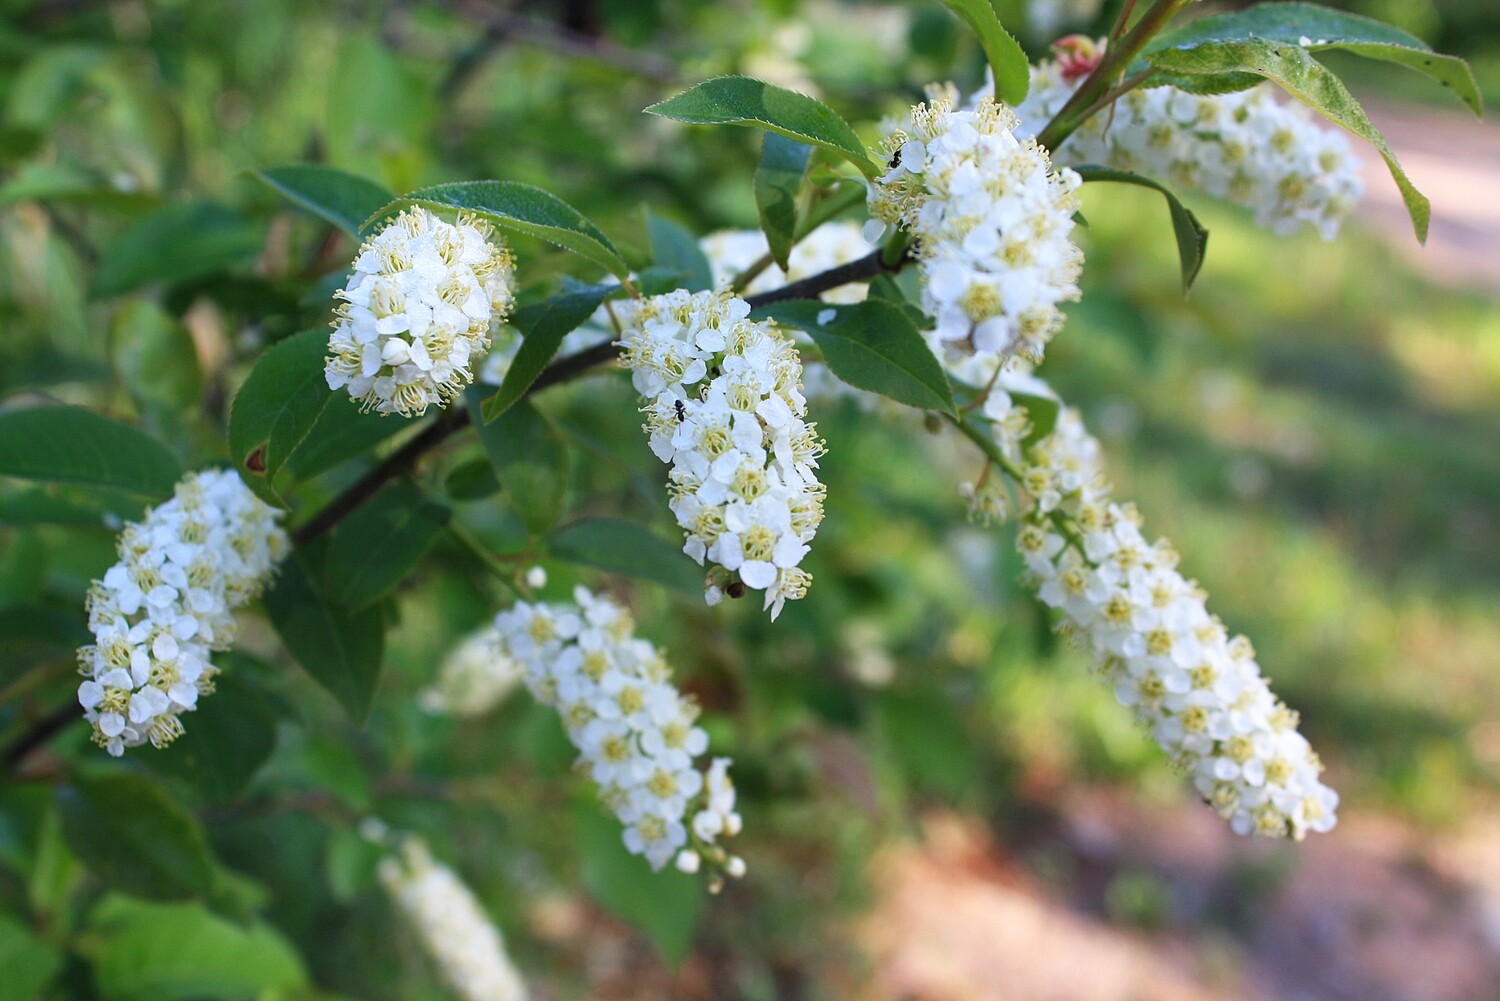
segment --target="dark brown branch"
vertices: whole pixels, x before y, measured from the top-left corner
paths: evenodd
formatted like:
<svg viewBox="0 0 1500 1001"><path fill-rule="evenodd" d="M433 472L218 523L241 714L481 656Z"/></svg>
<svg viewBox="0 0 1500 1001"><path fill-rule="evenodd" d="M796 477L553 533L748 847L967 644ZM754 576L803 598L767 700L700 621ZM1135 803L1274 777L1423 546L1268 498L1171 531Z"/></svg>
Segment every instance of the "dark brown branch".
<svg viewBox="0 0 1500 1001"><path fill-rule="evenodd" d="M912 258L909 250L893 263L887 263L883 257L883 251L878 249L865 257L770 291L746 297L746 301L754 308L786 300L815 298L823 292L852 282L874 278L881 274L899 272Z"/></svg>
<svg viewBox="0 0 1500 1001"><path fill-rule="evenodd" d="M31 752L45 743L81 716L81 710L75 702L71 700L65 704L52 710L46 715L39 718L5 750L2 764L7 771L17 768Z"/></svg>

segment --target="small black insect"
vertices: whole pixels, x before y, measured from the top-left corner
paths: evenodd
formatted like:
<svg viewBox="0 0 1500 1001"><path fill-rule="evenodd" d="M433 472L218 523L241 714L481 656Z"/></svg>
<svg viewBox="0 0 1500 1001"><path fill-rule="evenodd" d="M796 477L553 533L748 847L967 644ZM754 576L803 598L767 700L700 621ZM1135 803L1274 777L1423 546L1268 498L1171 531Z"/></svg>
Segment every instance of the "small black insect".
<svg viewBox="0 0 1500 1001"><path fill-rule="evenodd" d="M674 406L677 419L679 423L685 421L687 415L684 402L681 400L675 400Z"/></svg>
<svg viewBox="0 0 1500 1001"><path fill-rule="evenodd" d="M888 169L895 169L900 166L902 154L902 148L898 147L893 154L888 162Z"/></svg>
<svg viewBox="0 0 1500 1001"><path fill-rule="evenodd" d="M726 588L726 592L731 599L738 599L743 597L746 592L746 585L741 581L736 580L729 583Z"/></svg>

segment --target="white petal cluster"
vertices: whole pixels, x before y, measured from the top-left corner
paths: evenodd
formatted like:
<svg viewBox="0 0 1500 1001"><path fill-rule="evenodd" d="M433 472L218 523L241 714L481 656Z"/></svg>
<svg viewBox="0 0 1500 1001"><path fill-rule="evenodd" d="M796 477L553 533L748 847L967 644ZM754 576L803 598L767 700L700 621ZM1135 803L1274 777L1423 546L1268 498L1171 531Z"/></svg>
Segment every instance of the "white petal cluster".
<svg viewBox="0 0 1500 1001"><path fill-rule="evenodd" d="M1100 463L1100 447L1074 410L1063 409L1053 432L1026 451L1021 484L1028 512L1016 545L1038 582L1041 601L1063 613L1071 629L1088 641L1121 703L1134 709L1175 765L1190 775L1197 790L1238 833L1301 839L1310 831L1325 832L1335 826L1338 795L1319 780L1322 764L1298 729L1298 717L1271 692L1246 637L1230 637L1221 621L1206 610L1206 593L1177 570L1177 555L1166 541L1147 542L1135 508L1112 501Z"/></svg>
<svg viewBox="0 0 1500 1001"><path fill-rule="evenodd" d="M1015 130L1016 118L1006 106L984 99L968 110L955 110L949 97L939 97L913 108L908 122L890 131L882 147L889 169L870 189L869 208L875 219L904 227L914 235L923 282L922 307L936 321L936 339L946 355L979 355L1005 359L1017 356L1039 360L1045 345L1063 320L1058 303L1076 299L1083 255L1071 240L1080 179L1070 170L1053 171L1046 151Z"/></svg>
<svg viewBox="0 0 1500 1001"><path fill-rule="evenodd" d="M771 290L851 262L866 256L876 249L862 234L862 227L853 221L831 221L815 229L793 247L788 258L788 268L785 272L776 264L770 265L746 286L744 293L750 295ZM716 286L726 284L768 253L768 244L762 230L719 230L702 238L698 243L709 262ZM822 293L820 298L828 302L847 304L862 301L869 291L865 282L855 282Z"/></svg>
<svg viewBox="0 0 1500 1001"><path fill-rule="evenodd" d="M702 856L730 871L743 866L717 844L717 838L737 834L741 826L726 758L714 758L705 774L694 761L707 750L707 734L696 724L699 708L672 685L669 667L653 644L634 635L634 624L627 610L581 587L574 590L574 604L519 603L495 617L501 651L523 665L528 688L542 702L558 710L570 739L580 752L579 764L599 786L601 798L625 824L624 843L632 853L643 855L657 871L676 855L685 854L684 868L694 867Z"/></svg>
<svg viewBox="0 0 1500 1001"><path fill-rule="evenodd" d="M1284 236L1308 225L1330 240L1363 197L1358 163L1343 132L1318 126L1311 111L1300 103L1279 101L1274 85L1265 83L1244 91L1219 95L1195 95L1167 86L1137 89L1124 95L1109 112L1092 117L1052 153L1055 163L1106 166L1159 178L1179 191L1201 191L1253 210L1257 224ZM1029 95L1015 111L1022 122L1017 133L1030 135L1042 129L1084 79L1066 59L1033 66Z"/></svg>
<svg viewBox="0 0 1500 1001"><path fill-rule="evenodd" d="M433 859L423 840L408 836L397 853L382 859L378 871L380 880L453 992L466 1001L525 1001L528 995L524 983L506 952L502 936L471 891L452 870Z"/></svg>
<svg viewBox="0 0 1500 1001"><path fill-rule="evenodd" d="M324 375L331 390L343 389L366 410L420 417L430 404L443 405L472 381L471 367L490 349L492 329L510 309L513 297L513 265L509 252L492 240L486 224L464 216L451 224L419 207L402 212L362 247L347 286L336 294L341 301L330 340Z"/></svg>
<svg viewBox="0 0 1500 1001"><path fill-rule="evenodd" d="M823 516L824 489L814 473L824 446L806 417L801 362L794 344L771 323L748 320L749 304L725 291L690 293L681 290L628 304L621 312L624 354L638 392L649 401L645 409L652 451L671 466L671 508L687 536L684 550L701 565L712 564L706 598L712 603L742 587L765 591L764 605L775 619L786 601L804 597L812 577L800 567Z"/></svg>
<svg viewBox="0 0 1500 1001"><path fill-rule="evenodd" d="M450 652L441 665L435 683L420 694L420 704L430 712L466 718L482 716L499 706L522 679L523 671L520 665L500 651L498 634L491 625L471 633Z"/></svg>
<svg viewBox="0 0 1500 1001"><path fill-rule="evenodd" d="M117 542L118 561L88 591L87 610L94 643L79 650L80 673L86 676L77 693L96 742L114 756L147 741L161 749L183 732L179 714L195 709L199 696L212 691L217 668L210 662L211 652L228 649L237 633L233 610L258 596L275 567L289 550L288 538L276 522L281 513L256 498L233 471L207 471L189 475L177 485L172 499L147 512L141 523L127 523Z"/></svg>

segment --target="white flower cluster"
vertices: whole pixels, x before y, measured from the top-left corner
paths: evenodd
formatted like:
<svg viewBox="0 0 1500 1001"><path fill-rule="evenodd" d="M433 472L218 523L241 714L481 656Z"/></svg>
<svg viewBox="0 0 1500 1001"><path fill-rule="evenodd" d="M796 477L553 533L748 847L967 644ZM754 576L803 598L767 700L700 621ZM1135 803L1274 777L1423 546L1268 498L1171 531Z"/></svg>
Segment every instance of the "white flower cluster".
<svg viewBox="0 0 1500 1001"><path fill-rule="evenodd" d="M710 605L746 587L765 591L764 605L775 619L786 601L804 597L812 576L799 567L823 516L824 489L813 472L824 447L806 417L801 364L795 345L771 323L748 320L749 304L725 291L690 293L681 290L628 304L621 312L624 354L638 392L650 402L644 409L652 451L671 466L671 508L687 537L684 550L700 564L712 563L706 595Z"/></svg>
<svg viewBox="0 0 1500 1001"><path fill-rule="evenodd" d="M434 860L424 841L415 837L406 837L397 853L382 859L378 871L381 882L433 960L450 988L465 1001L523 1001L527 996L525 985L505 950L503 938L471 891L452 870Z"/></svg>
<svg viewBox="0 0 1500 1001"><path fill-rule="evenodd" d="M1055 162L1071 165L1101 165L1163 179L1179 191L1201 191L1253 210L1257 224L1284 236L1308 225L1330 240L1357 205L1363 193L1359 162L1342 132L1318 126L1304 104L1279 100L1274 85L1265 83L1247 90L1219 95L1195 95L1167 86L1140 88L1125 94L1109 112L1091 117L1052 153ZM1033 67L1029 95L1015 111L1022 122L1017 133L1031 135L1045 126L1082 81L1078 52ZM1104 44L1071 38L1065 44L1096 58Z"/></svg>
<svg viewBox="0 0 1500 1001"><path fill-rule="evenodd" d="M904 227L914 235L923 282L922 307L936 321L936 340L948 356L980 355L1004 359L1019 356L1037 360L1063 318L1057 304L1076 299L1083 255L1071 239L1080 178L1070 170L1053 171L1046 151L1015 131L1016 118L1007 107L986 99L967 110L954 110L950 97L935 97L931 103L915 106L907 122L889 133L882 147L889 169L870 189L869 208L876 220Z"/></svg>
<svg viewBox="0 0 1500 1001"><path fill-rule="evenodd" d="M852 221L831 221L815 229L793 247L788 258L789 269L784 271L776 264L770 265L746 286L744 294L766 292L867 256L876 248L863 237L861 225ZM768 245L762 230L719 230L702 238L698 244L709 262L716 285L725 285L768 252ZM867 298L868 288L865 282L854 282L822 293L820 298L831 303L855 303Z"/></svg>
<svg viewBox="0 0 1500 1001"><path fill-rule="evenodd" d="M1230 637L1223 624L1206 610L1206 593L1177 570L1177 556L1165 540L1147 543L1135 508L1112 501L1100 463L1100 448L1073 409L1063 409L1051 434L1027 450L1021 483L1029 510L1016 541L1046 604L1062 611L1071 629L1087 639L1121 703L1134 709L1175 765L1190 775L1198 792L1226 819L1236 833L1302 838L1310 831L1326 832L1335 825L1338 795L1320 781L1321 763L1297 728L1298 716L1271 693L1246 637Z"/></svg>
<svg viewBox="0 0 1500 1001"><path fill-rule="evenodd" d="M211 652L228 649L237 633L233 610L258 596L275 567L290 549L287 536L277 523L280 513L254 496L233 471L208 471L188 475L176 486L174 498L148 511L141 523L127 523L116 544L119 561L91 586L87 599L88 622L96 642L79 650L80 673L86 677L77 695L93 728L93 740L114 756L147 742L162 749L183 732L179 714L195 709L199 696L212 691L217 668L210 662Z"/></svg>
<svg viewBox="0 0 1500 1001"><path fill-rule="evenodd" d="M655 871L677 855L679 868L694 871L703 857L733 876L743 871L743 862L726 854L716 839L737 834L741 826L726 758L714 758L705 774L693 761L707 750L707 734L695 724L699 708L672 685L668 665L653 644L634 635L634 621L622 607L581 587L574 590L574 605L519 603L495 617L501 651L524 666L527 686L540 701L557 709L571 741L580 751L579 764L600 787L600 796L625 825L624 842L631 853L644 855Z"/></svg>
<svg viewBox="0 0 1500 1001"><path fill-rule="evenodd" d="M435 683L419 695L420 704L429 712L467 718L485 715L500 705L521 680L523 671L520 665L499 651L499 636L491 625L469 634L444 660Z"/></svg>
<svg viewBox="0 0 1500 1001"><path fill-rule="evenodd" d="M347 286L336 294L341 301L330 342L325 374L330 390L344 389L366 410L420 417L432 403L442 406L472 381L471 365L488 352L493 327L509 311L513 297L513 262L507 250L493 242L487 224L462 215L452 224L419 207L402 212L362 247Z"/></svg>

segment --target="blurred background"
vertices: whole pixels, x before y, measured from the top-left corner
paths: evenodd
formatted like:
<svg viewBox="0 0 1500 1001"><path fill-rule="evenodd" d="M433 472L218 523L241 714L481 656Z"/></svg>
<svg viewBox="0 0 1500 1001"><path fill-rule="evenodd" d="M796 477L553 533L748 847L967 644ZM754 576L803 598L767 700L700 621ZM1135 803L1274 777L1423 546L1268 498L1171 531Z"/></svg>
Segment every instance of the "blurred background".
<svg viewBox="0 0 1500 1001"><path fill-rule="evenodd" d="M1486 1001L1500 989L1500 141L1500 129L1475 122L1423 77L1337 61L1436 210L1431 242L1419 249L1379 159L1366 149L1368 206L1335 242L1271 236L1241 212L1188 196L1213 236L1191 298L1181 297L1169 222L1157 195L1117 186L1085 192L1085 292L1044 371L1104 439L1120 496L1136 499L1151 531L1171 537L1231 629L1245 632L1345 796L1339 828L1299 846L1237 840L1200 804L1019 585L1008 526L970 524L954 485L978 471L968 455L909 416L877 419L851 399L814 414L827 441L828 515L810 561L817 585L772 628L757 608L721 608L549 562L554 597L577 579L616 588L707 710L715 748L736 758L750 876L714 899L674 872L652 878L590 798L557 722L519 692L491 717L457 722L426 714L417 703L442 654L504 598L460 551L439 550L403 591L374 715L361 731L285 659L268 627L249 620L234 671L290 716L246 797L222 804L184 786L224 861L264 888L271 925L294 947L319 997L443 998L438 979L381 895L359 840L328 817L367 812L424 835L480 894L539 998L953 999L1320 999ZM706 76L740 71L818 95L867 129L941 79L971 90L983 73L978 45L937 3L821 0L567 0L560 2L0 0L0 399L80 402L146 425L195 464L221 459L225 402L263 346L322 321L353 246L246 176L244 170L304 161L335 165L402 191L427 183L494 176L547 186L627 245L644 241L643 205L698 232L755 225L750 180L760 140L748 130L690 128L638 111ZM44 780L0 786L0 904L68 946L45 997L222 996L128 964L50 821ZM661 468L643 445L627 380L611 375L542 400L567 435L574 468L571 514L611 514L666 526ZM87 508L73 525L38 524L0 492L0 617L25 607L77 632L86 583L112 561L113 533ZM1473 63L1488 100L1500 101L1500 15L1492 0L1359 0L1341 5L1390 20ZM0 687L0 733L15 733L77 684L67 663L16 688L22 656L9 647ZM1065 31L1099 29L1096 3L996 1L1035 59ZM461 516L497 552L522 546L502 497L467 503ZM173 274L143 285L117 241L143 225ZM579 263L520 240L521 282L539 290ZM56 755L93 755L81 722L53 744ZM359 473L334 468L300 502L309 506ZM439 477L467 461L462 448L436 463ZM132 764L168 771L149 751Z"/></svg>

